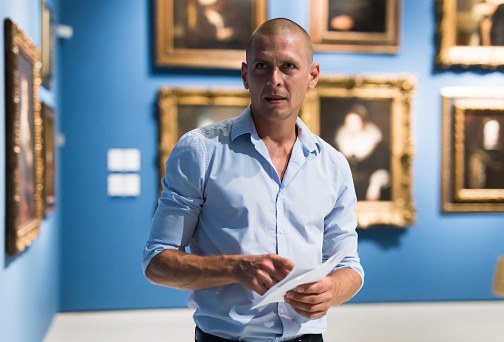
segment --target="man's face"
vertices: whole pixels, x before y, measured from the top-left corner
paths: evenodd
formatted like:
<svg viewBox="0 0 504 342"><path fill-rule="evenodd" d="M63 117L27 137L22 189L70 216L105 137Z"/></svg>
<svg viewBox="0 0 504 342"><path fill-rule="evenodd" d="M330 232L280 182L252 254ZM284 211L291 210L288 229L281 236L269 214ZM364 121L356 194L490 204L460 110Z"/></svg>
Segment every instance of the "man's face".
<svg viewBox="0 0 504 342"><path fill-rule="evenodd" d="M311 64L311 57L307 51L305 39L300 33L286 35L264 36L255 37L246 63L242 63L242 77L245 88L250 91L252 113L269 121L280 121L298 115L302 103L307 90L316 86L319 73L319 67L317 63Z"/></svg>

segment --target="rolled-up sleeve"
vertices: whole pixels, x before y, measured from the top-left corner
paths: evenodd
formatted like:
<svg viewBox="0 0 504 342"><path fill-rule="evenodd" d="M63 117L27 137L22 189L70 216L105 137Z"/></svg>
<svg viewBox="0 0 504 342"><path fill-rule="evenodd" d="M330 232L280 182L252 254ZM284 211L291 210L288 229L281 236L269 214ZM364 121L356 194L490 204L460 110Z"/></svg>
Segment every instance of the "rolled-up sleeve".
<svg viewBox="0 0 504 342"><path fill-rule="evenodd" d="M142 266L144 272L154 256L166 249L177 249L183 251L188 245L198 221L199 214L204 201L203 193L206 163L206 149L200 134L196 131L191 131L183 136L172 150L165 166L165 177L161 180L163 189L152 222L149 238L144 249Z"/></svg>
<svg viewBox="0 0 504 342"><path fill-rule="evenodd" d="M355 209L357 201L350 168L345 158L340 156L341 163L338 168L339 173L337 182L338 186L338 197L335 205L332 211L324 218L325 227L324 234L323 257L325 261L340 250L346 250L346 257L339 263L335 269L346 268L350 268L358 272L361 277L361 288L364 282L364 273L357 250L358 240L358 236L356 231L357 221L355 214Z"/></svg>

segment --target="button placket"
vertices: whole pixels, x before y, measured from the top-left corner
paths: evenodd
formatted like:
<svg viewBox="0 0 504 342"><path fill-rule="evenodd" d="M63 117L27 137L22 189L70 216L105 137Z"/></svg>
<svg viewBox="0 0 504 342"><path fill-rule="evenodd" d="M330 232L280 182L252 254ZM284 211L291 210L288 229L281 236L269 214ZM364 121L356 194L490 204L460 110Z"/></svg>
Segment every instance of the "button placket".
<svg viewBox="0 0 504 342"><path fill-rule="evenodd" d="M283 206L284 206L283 196L284 188L282 184L279 189L277 196L276 210L277 212L277 232L276 230L277 236L277 251L280 255L283 252L282 247L285 243L284 239L285 233L285 225L284 210Z"/></svg>

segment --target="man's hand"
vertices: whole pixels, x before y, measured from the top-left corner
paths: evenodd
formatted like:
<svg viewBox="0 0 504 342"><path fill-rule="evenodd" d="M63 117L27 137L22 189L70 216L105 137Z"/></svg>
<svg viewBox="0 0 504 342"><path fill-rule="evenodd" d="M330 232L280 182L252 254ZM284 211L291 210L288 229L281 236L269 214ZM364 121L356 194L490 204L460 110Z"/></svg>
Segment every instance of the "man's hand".
<svg viewBox="0 0 504 342"><path fill-rule="evenodd" d="M330 277L326 277L317 282L301 285L294 290L288 291L285 297L285 302L291 305L294 310L301 315L308 318L317 318L322 317L327 314L328 309L331 307L335 296L334 283Z"/></svg>
<svg viewBox="0 0 504 342"><path fill-rule="evenodd" d="M262 295L270 288L287 276L294 266L294 262L288 259L279 256L275 254L266 254L264 255L258 255L244 256L240 257L240 261L236 269L236 275L238 282L247 288Z"/></svg>
<svg viewBox="0 0 504 342"><path fill-rule="evenodd" d="M349 268L344 268L333 272L321 280L317 282L301 285L294 290L288 291L285 297L285 302L291 305L294 310L301 315L308 318L319 318L325 316L330 307L334 305L338 305L350 299L359 290L361 283L360 275L355 271Z"/></svg>

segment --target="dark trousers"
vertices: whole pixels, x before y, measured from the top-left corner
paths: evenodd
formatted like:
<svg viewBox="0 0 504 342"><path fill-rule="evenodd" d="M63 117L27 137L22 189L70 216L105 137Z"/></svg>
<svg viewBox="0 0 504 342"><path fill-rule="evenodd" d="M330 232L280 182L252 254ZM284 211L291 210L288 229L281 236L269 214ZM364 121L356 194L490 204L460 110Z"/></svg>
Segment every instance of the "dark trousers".
<svg viewBox="0 0 504 342"><path fill-rule="evenodd" d="M195 341L198 342L238 342L235 341L219 337L203 332L203 331L196 326L195 337ZM323 342L322 334L306 334L291 340L285 341L286 342Z"/></svg>

